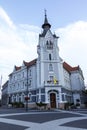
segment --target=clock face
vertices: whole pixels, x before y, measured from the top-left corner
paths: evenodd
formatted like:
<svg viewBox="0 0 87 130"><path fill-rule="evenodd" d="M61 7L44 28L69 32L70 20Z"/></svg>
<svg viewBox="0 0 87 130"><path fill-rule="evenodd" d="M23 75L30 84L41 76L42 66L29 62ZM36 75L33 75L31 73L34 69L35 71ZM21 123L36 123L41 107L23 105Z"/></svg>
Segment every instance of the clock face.
<svg viewBox="0 0 87 130"><path fill-rule="evenodd" d="M46 45L46 46L48 50L52 50L53 48L53 43L52 42L47 40Z"/></svg>

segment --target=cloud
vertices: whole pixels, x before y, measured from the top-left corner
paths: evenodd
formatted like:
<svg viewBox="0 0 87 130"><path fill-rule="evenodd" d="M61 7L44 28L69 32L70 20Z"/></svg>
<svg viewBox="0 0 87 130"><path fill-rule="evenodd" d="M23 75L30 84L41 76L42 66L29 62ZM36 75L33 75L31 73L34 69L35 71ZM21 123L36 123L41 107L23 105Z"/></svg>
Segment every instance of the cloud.
<svg viewBox="0 0 87 130"><path fill-rule="evenodd" d="M14 65L20 66L21 65L22 65L23 60L28 61L29 61L37 57L37 52L36 47L38 43L38 39L39 27L27 25L21 25L23 24L17 25L13 24L13 22L2 8L0 6L0 75L2 75L3 79L2 77L3 83L8 79L8 75L13 71ZM37 30L37 31L34 30L38 29Z"/></svg>
<svg viewBox="0 0 87 130"><path fill-rule="evenodd" d="M15 28L15 26L8 15L6 13L2 7L0 7L0 18L7 24L9 24L7 25L11 28Z"/></svg>
<svg viewBox="0 0 87 130"><path fill-rule="evenodd" d="M87 66L85 56L86 58L87 52L87 22L83 21L78 21L76 22L71 24L63 28L60 28L56 30L57 35L59 35L60 39L59 38L59 43L58 43L60 50L60 56L67 62L72 66L75 66L80 65L81 68L83 72L85 79L86 83L87 81L87 72L86 70Z"/></svg>

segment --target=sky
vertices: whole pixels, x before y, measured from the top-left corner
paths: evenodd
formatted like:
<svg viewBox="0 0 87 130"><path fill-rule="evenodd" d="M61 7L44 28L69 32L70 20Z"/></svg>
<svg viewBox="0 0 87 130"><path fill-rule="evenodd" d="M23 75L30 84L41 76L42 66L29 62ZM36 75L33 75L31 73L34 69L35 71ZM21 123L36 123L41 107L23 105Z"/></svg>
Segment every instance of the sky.
<svg viewBox="0 0 87 130"><path fill-rule="evenodd" d="M46 8L47 12L47 16L48 20L52 27L51 26L51 31L56 33L56 35L60 37L58 43L59 48L60 52L59 53L61 58L73 67L79 65L82 69L85 81L85 84L87 84L87 63L86 59L87 53L87 0L36 0L38 1L32 0L33 1L27 0L0 0L0 76L2 76L2 84L3 84L8 80L8 76L13 70L15 65L20 66L22 65L23 61L24 60L29 62L30 61L36 58L37 58L37 48L39 37L40 32L41 33L42 29L41 27L44 21L44 11Z"/></svg>

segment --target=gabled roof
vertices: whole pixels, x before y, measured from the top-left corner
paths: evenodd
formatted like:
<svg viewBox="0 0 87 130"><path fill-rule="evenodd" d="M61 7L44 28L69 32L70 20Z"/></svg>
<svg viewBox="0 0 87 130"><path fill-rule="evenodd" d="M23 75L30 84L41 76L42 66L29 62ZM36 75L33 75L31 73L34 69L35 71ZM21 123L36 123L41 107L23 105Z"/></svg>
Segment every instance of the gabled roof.
<svg viewBox="0 0 87 130"><path fill-rule="evenodd" d="M65 69L69 72L79 70L79 66L73 67L68 64L69 63L63 62L63 65L64 69Z"/></svg>
<svg viewBox="0 0 87 130"><path fill-rule="evenodd" d="M37 59L35 59L29 62L23 61L23 62L25 66L29 67L36 64ZM16 66L15 64L14 69L14 71L17 71L21 69L23 67L21 66ZM11 76L13 72L8 75Z"/></svg>
<svg viewBox="0 0 87 130"><path fill-rule="evenodd" d="M21 69L21 66L15 66L15 70L17 71Z"/></svg>
<svg viewBox="0 0 87 130"><path fill-rule="evenodd" d="M36 64L37 59L35 59L29 62L23 61L24 65L28 67L29 67Z"/></svg>

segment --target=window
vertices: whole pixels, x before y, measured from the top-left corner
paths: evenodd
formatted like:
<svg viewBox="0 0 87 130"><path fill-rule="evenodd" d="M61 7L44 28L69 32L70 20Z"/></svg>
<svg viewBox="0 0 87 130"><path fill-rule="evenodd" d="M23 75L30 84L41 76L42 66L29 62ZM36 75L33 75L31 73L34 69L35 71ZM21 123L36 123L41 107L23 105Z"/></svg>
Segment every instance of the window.
<svg viewBox="0 0 87 130"><path fill-rule="evenodd" d="M53 81L54 77L53 76L49 76L50 81Z"/></svg>
<svg viewBox="0 0 87 130"><path fill-rule="evenodd" d="M53 43L51 41L47 41L46 43L47 49L50 49L48 50L53 49Z"/></svg>
<svg viewBox="0 0 87 130"><path fill-rule="evenodd" d="M32 96L32 102L36 102L36 96Z"/></svg>
<svg viewBox="0 0 87 130"><path fill-rule="evenodd" d="M53 71L53 65L51 64L49 64L49 71Z"/></svg>
<svg viewBox="0 0 87 130"><path fill-rule="evenodd" d="M62 101L66 101L66 96L63 92L62 97Z"/></svg>
<svg viewBox="0 0 87 130"><path fill-rule="evenodd" d="M32 82L30 79L29 86L31 86Z"/></svg>
<svg viewBox="0 0 87 130"><path fill-rule="evenodd" d="M50 49L53 49L53 44L50 40Z"/></svg>
<svg viewBox="0 0 87 130"><path fill-rule="evenodd" d="M14 75L14 79L15 81L15 77Z"/></svg>
<svg viewBox="0 0 87 130"><path fill-rule="evenodd" d="M22 88L23 90L25 85L23 81L23 86Z"/></svg>
<svg viewBox="0 0 87 130"><path fill-rule="evenodd" d="M20 79L21 75L22 74L18 74L17 77L17 79Z"/></svg>
<svg viewBox="0 0 87 130"><path fill-rule="evenodd" d="M24 71L23 73L23 79L24 77Z"/></svg>
<svg viewBox="0 0 87 130"><path fill-rule="evenodd" d="M15 89L15 83L13 86L13 92Z"/></svg>
<svg viewBox="0 0 87 130"><path fill-rule="evenodd" d="M65 101L65 97L63 93L62 96L62 101Z"/></svg>
<svg viewBox="0 0 87 130"><path fill-rule="evenodd" d="M49 43L48 40L46 43L46 44L48 48Z"/></svg>
<svg viewBox="0 0 87 130"><path fill-rule="evenodd" d="M18 82L17 89L18 91L19 89L19 84Z"/></svg>
<svg viewBox="0 0 87 130"><path fill-rule="evenodd" d="M31 75L31 69L30 71L30 77Z"/></svg>
<svg viewBox="0 0 87 130"><path fill-rule="evenodd" d="M49 56L49 60L53 59L52 58L50 53Z"/></svg>

